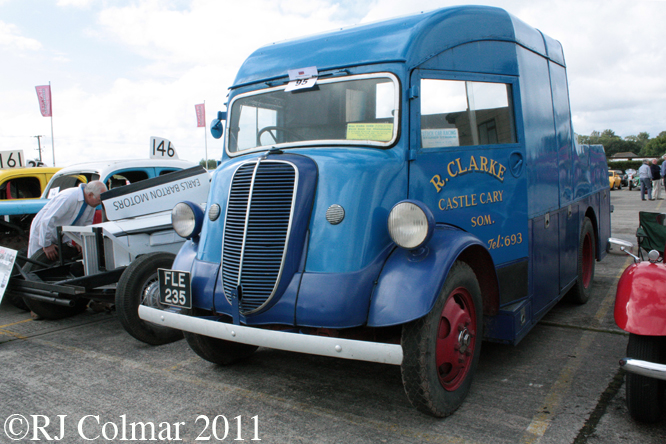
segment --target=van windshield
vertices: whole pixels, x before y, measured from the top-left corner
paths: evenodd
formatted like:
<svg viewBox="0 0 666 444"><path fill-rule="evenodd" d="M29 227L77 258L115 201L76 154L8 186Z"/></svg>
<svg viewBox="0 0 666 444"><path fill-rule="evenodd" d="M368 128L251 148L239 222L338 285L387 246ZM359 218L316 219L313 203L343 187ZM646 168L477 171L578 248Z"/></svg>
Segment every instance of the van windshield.
<svg viewBox="0 0 666 444"><path fill-rule="evenodd" d="M239 95L231 102L228 122L227 149L231 153L287 144L292 146L329 145L367 145L388 148L397 138L399 99L397 78L390 74L373 74L332 79L318 80L313 88L285 91L285 86Z"/></svg>

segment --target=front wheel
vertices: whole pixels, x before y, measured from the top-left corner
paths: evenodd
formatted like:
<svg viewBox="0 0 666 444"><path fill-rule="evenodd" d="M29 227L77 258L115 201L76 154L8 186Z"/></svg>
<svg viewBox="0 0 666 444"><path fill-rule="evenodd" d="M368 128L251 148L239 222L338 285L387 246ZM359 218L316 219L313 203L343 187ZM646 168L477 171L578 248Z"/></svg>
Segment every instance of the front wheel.
<svg viewBox="0 0 666 444"><path fill-rule="evenodd" d="M185 332L185 338L188 344L194 352L202 358L210 362L221 365L229 365L247 358L256 351L258 347L250 345L237 343L188 332Z"/></svg>
<svg viewBox="0 0 666 444"><path fill-rule="evenodd" d="M432 310L426 316L403 326L401 342L403 350L403 361L401 365L402 380L407 397L415 408L422 412L435 417L444 417L453 413L463 402L470 388L480 354L482 334L482 305L481 292L475 273L466 263L456 262L452 267Z"/></svg>
<svg viewBox="0 0 666 444"><path fill-rule="evenodd" d="M589 299L591 292L595 269L595 260L596 242L592 223L588 217L585 217L582 227L578 246L577 269L577 278L575 283L569 294L569 298L572 302L580 304L585 304Z"/></svg>
<svg viewBox="0 0 666 444"><path fill-rule="evenodd" d="M634 419L642 422L651 423L659 421L664 411L666 382L661 380L630 373L626 373L626 402L629 412ZM663 337L645 336L630 334L627 349L627 357L653 362L666 364L666 342Z"/></svg>
<svg viewBox="0 0 666 444"><path fill-rule="evenodd" d="M155 252L140 256L127 267L118 282L115 297L116 310L121 324L130 335L143 342L152 345L160 345L170 343L183 338L182 331L165 327L142 320L138 314L139 304L162 309L166 308L159 301L159 284L157 274L157 268L168 268L172 266L175 255L167 252Z"/></svg>

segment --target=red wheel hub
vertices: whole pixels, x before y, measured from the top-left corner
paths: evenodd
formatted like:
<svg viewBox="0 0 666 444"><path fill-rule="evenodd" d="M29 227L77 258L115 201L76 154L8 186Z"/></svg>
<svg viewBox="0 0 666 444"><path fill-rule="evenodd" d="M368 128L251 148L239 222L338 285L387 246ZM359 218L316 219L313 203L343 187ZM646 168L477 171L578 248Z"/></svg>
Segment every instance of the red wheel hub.
<svg viewBox="0 0 666 444"><path fill-rule="evenodd" d="M438 331L436 346L436 363L440 384L448 391L456 390L466 378L472 363L476 341L476 313L471 294L464 287L459 287L451 292L442 311Z"/></svg>

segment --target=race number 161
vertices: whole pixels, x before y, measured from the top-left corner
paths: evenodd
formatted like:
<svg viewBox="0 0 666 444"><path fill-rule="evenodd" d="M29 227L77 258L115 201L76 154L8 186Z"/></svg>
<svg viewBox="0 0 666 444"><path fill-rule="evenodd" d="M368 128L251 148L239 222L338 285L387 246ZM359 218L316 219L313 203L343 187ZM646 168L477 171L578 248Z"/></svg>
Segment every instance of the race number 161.
<svg viewBox="0 0 666 444"><path fill-rule="evenodd" d="M24 167L23 152L19 150L17 151L0 151L0 169L17 168Z"/></svg>

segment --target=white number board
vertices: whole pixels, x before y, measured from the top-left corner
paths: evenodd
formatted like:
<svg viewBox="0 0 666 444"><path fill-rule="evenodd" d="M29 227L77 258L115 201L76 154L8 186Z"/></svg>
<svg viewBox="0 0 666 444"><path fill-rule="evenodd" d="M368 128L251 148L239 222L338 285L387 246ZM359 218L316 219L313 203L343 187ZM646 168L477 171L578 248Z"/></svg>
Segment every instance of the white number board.
<svg viewBox="0 0 666 444"><path fill-rule="evenodd" d="M3 247L0 247L0 302L2 301L9 279L11 275L15 259L18 251Z"/></svg>
<svg viewBox="0 0 666 444"><path fill-rule="evenodd" d="M169 159L178 159L178 156L174 146L172 144L168 139L161 138L155 137L150 137L150 158Z"/></svg>
<svg viewBox="0 0 666 444"><path fill-rule="evenodd" d="M25 166L24 161L23 150L17 150L15 151L0 151L0 169L20 168Z"/></svg>

